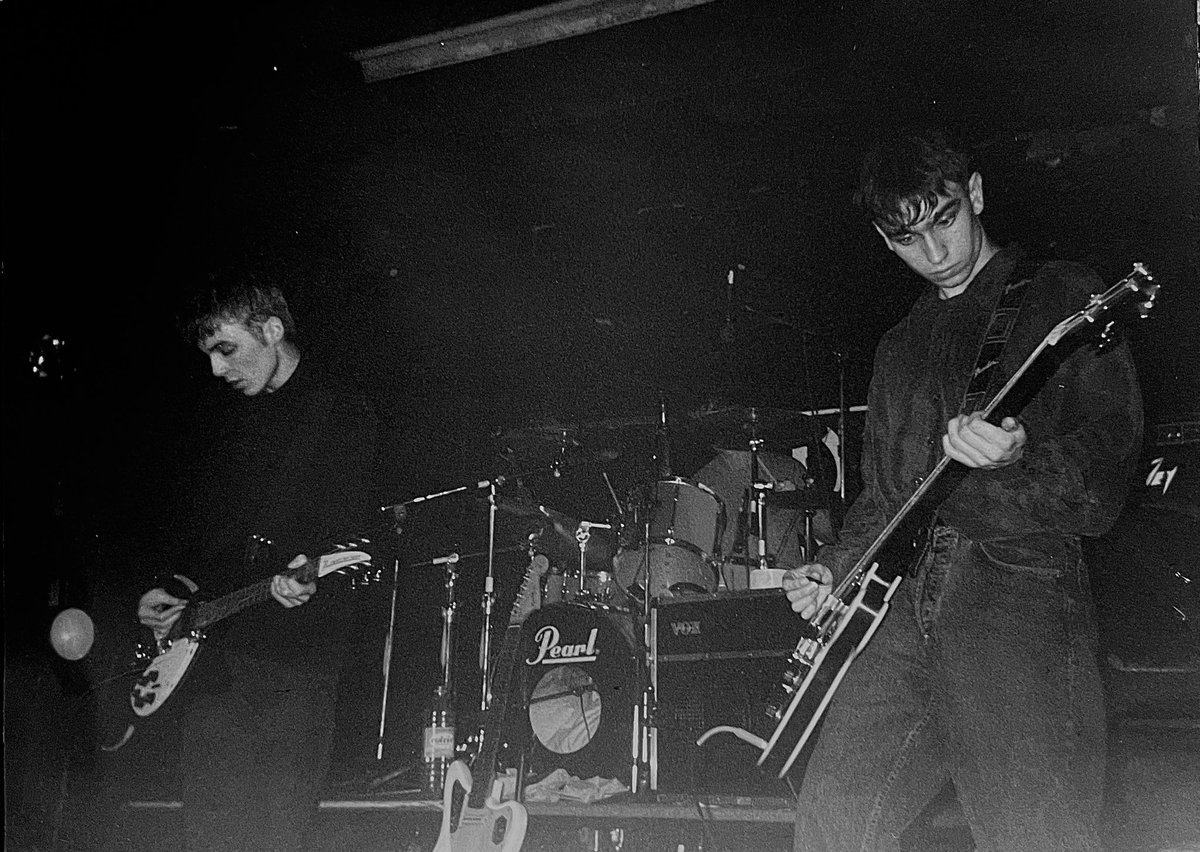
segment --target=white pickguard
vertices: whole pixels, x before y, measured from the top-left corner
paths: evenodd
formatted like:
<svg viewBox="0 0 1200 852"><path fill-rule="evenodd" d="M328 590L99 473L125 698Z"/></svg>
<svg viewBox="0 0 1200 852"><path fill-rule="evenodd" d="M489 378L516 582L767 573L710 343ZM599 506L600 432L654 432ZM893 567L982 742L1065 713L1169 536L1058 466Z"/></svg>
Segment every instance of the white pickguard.
<svg viewBox="0 0 1200 852"><path fill-rule="evenodd" d="M174 640L166 651L156 656L135 683L131 691L130 702L134 713L140 717L148 717L162 707L179 684L201 647L201 640L189 636Z"/></svg>

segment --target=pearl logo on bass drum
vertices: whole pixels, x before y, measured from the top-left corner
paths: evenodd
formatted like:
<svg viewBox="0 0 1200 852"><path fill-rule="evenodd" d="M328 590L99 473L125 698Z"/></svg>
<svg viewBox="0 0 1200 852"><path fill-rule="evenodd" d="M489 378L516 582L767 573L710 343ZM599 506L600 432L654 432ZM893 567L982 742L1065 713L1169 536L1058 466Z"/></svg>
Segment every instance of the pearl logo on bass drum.
<svg viewBox="0 0 1200 852"><path fill-rule="evenodd" d="M563 663L580 663L595 662L599 656L596 644L598 629L592 627L586 643L560 645L561 636L558 628L553 625L545 625L536 632L534 639L537 646L537 654L533 659L526 658L526 664L530 666L543 665L555 665Z"/></svg>

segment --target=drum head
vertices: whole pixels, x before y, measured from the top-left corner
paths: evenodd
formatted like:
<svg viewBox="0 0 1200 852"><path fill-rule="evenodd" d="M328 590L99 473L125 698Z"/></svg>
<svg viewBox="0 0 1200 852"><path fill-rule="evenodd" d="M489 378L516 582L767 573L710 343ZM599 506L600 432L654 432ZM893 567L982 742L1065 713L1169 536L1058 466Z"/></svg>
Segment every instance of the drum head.
<svg viewBox="0 0 1200 852"><path fill-rule="evenodd" d="M584 780L597 775L627 782L632 758L632 714L638 700L637 667L632 641L631 617L571 603L545 607L529 616L522 628L521 650L518 658L527 710L523 720L530 749L530 769L540 777L559 767Z"/></svg>

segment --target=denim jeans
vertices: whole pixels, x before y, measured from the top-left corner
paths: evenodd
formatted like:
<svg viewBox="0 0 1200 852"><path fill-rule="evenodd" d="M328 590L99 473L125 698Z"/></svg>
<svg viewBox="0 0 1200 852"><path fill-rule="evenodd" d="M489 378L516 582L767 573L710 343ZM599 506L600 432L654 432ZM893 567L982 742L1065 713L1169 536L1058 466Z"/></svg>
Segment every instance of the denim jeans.
<svg viewBox="0 0 1200 852"><path fill-rule="evenodd" d="M1013 555L1020 547L988 548L947 527L938 527L917 572L902 581L878 632L851 667L833 701L805 775L797 805L796 852L895 850L902 832L949 780L953 781L978 852L1102 849L1097 832L1103 788L1105 744L1103 697L1096 657L1095 617L1083 561L1056 559L1051 568Z"/></svg>

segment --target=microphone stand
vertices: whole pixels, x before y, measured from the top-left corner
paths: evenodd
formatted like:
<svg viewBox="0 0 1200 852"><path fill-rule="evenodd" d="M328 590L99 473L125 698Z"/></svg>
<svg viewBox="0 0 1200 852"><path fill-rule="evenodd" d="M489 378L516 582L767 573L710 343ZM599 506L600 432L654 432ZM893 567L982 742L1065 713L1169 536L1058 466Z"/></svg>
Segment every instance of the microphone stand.
<svg viewBox="0 0 1200 852"><path fill-rule="evenodd" d="M384 645L382 663L383 685L376 754L376 760L380 762L383 758L390 680L390 674L396 616L396 603L398 588L398 579L401 556L401 543L403 536L403 524L406 518L407 509L402 503L398 505L384 508L392 511L395 520L394 527L397 539L396 550L393 566L393 577L389 615L389 622Z"/></svg>
<svg viewBox="0 0 1200 852"><path fill-rule="evenodd" d="M758 543L757 568L761 570L769 568L766 546L767 525L766 514L766 492L771 485L761 481L759 455L763 441L757 436L758 414L756 408L750 407L750 427L751 431L749 442L751 461L751 499L756 516Z"/></svg>
<svg viewBox="0 0 1200 852"><path fill-rule="evenodd" d="M487 571L481 603L483 615L481 630L479 664L481 675L480 710L487 711L491 701L491 686L490 682L491 668L490 656L491 636L491 619L495 601L494 586L495 522L497 509L496 496L496 485L494 481L489 485L488 508L488 526Z"/></svg>
<svg viewBox="0 0 1200 852"><path fill-rule="evenodd" d="M539 472L539 469L508 476L503 475L407 499L392 505L382 507L381 511L394 511L398 519L403 517L406 507L478 489L488 489L489 516L488 526L487 573L482 601L483 621L480 648L481 692L480 709L485 711L490 703L490 638L491 618L495 599L494 586L495 529L497 487L513 479ZM392 597L392 613L384 653L385 678L384 699L386 709L387 689L394 635L395 599L398 582L399 560L396 561ZM448 663L452 650L446 645L453 611L448 605L444 617L442 657L443 681L449 676ZM381 756L383 721L381 717L381 731L377 754ZM460 557L453 553L454 562L445 561L451 570ZM434 559L431 564L443 564L443 559ZM448 592L452 594L452 580L448 580Z"/></svg>

